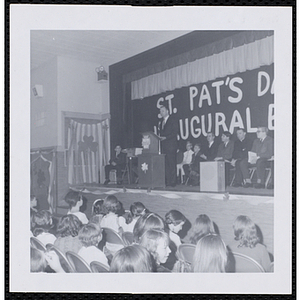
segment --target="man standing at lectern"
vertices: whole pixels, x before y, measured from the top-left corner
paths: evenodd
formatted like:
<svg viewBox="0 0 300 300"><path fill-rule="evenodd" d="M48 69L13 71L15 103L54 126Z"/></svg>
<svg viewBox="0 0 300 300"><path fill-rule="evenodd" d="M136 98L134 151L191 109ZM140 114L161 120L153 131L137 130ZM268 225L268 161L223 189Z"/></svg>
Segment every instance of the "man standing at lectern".
<svg viewBox="0 0 300 300"><path fill-rule="evenodd" d="M172 186L172 187L176 186L176 164L177 142L178 126L178 122L174 116L169 114L169 109L166 102L162 102L160 109L160 115L162 116L162 120L159 122L158 126L161 143L161 153L165 155L165 166L166 186Z"/></svg>

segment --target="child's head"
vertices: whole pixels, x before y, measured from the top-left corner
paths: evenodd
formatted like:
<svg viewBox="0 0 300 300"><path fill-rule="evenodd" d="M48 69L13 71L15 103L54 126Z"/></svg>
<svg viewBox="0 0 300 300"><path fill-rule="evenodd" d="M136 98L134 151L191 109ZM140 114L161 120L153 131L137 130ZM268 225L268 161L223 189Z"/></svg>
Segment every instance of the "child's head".
<svg viewBox="0 0 300 300"><path fill-rule="evenodd" d="M147 249L152 255L155 261L158 265L166 262L171 251L169 247L169 237L167 233L161 230L151 229L145 232L142 236L140 240L139 244Z"/></svg>
<svg viewBox="0 0 300 300"><path fill-rule="evenodd" d="M114 213L116 214L120 208L120 203L119 205L118 200L114 195L110 195L105 198L103 206L106 214L110 212Z"/></svg>
<svg viewBox="0 0 300 300"><path fill-rule="evenodd" d="M44 272L45 269L47 265L47 263L45 255L43 252L33 247L31 247L30 250L30 257L31 255L30 264L30 271L33 272Z"/></svg>
<svg viewBox="0 0 300 300"><path fill-rule="evenodd" d="M96 199L93 204L92 207L92 215L97 215L104 214L104 200L102 199Z"/></svg>
<svg viewBox="0 0 300 300"><path fill-rule="evenodd" d="M59 222L57 226L57 234L61 237L65 237L70 236L74 237L77 236L79 231L82 226L82 224L81 222L76 215L70 214L63 216L59 221Z"/></svg>
<svg viewBox="0 0 300 300"><path fill-rule="evenodd" d="M191 243L195 244L199 241L198 240L209 233L215 233L213 223L209 217L205 214L201 214L196 218L195 222L192 227L192 232L190 240L191 240Z"/></svg>
<svg viewBox="0 0 300 300"><path fill-rule="evenodd" d="M146 231L150 229L155 229L164 230L165 228L165 224L162 218L158 215L154 213L147 213L139 218L134 227L133 232L134 236L134 240L135 242L139 242L139 240L144 233Z"/></svg>
<svg viewBox="0 0 300 300"><path fill-rule="evenodd" d="M90 223L85 225L79 230L79 234L78 235L81 242L85 247L93 246L97 246L100 241L101 241L102 237L101 230L100 226L97 225L92 223Z"/></svg>
<svg viewBox="0 0 300 300"><path fill-rule="evenodd" d="M239 215L234 222L233 227L234 231L235 239L240 241L239 247L246 247L253 248L259 242L259 238L257 234L257 231L255 223L248 217L243 215Z"/></svg>
<svg viewBox="0 0 300 300"><path fill-rule="evenodd" d="M30 208L33 208L37 206L37 200L35 195L31 195L30 198Z"/></svg>
<svg viewBox="0 0 300 300"><path fill-rule="evenodd" d="M165 216L165 222L168 226L171 231L175 233L178 233L182 228L186 220L185 216L180 212L176 210L170 210Z"/></svg>
<svg viewBox="0 0 300 300"><path fill-rule="evenodd" d="M136 218L137 218L149 212L146 208L143 203L139 202L134 202L130 207L130 211L133 217Z"/></svg>
<svg viewBox="0 0 300 300"><path fill-rule="evenodd" d="M113 272L153 272L153 259L148 251L143 247L135 244L124 248L118 251L114 256L111 263L110 271Z"/></svg>
<svg viewBox="0 0 300 300"><path fill-rule="evenodd" d="M116 214L119 216L123 216L125 214L125 210L123 206L122 201L121 203L118 199L117 208Z"/></svg>
<svg viewBox="0 0 300 300"><path fill-rule="evenodd" d="M224 242L219 235L213 234L208 234L199 240L196 246L192 267L194 272L219 273L225 272L225 268L227 263L227 253L226 246Z"/></svg>
<svg viewBox="0 0 300 300"><path fill-rule="evenodd" d="M33 230L32 231L34 236L37 236L43 232L47 232L52 228L53 224L52 216L50 212L45 210L41 210L33 215L32 220L32 226Z"/></svg>
<svg viewBox="0 0 300 300"><path fill-rule="evenodd" d="M69 191L66 195L64 199L68 204L71 210L73 207L77 207L78 209L83 205L83 201L82 196L79 192L75 191Z"/></svg>

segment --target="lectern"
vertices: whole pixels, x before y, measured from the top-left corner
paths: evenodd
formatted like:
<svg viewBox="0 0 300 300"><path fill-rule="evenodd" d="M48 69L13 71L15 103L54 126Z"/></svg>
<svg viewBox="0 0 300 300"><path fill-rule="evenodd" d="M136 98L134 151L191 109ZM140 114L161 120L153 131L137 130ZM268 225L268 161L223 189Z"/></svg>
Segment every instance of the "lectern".
<svg viewBox="0 0 300 300"><path fill-rule="evenodd" d="M144 187L152 188L159 187L165 187L165 155L159 154L159 137L152 132L147 132L142 133L143 137L142 142L143 149L142 154L138 156L138 168L139 182L139 186Z"/></svg>

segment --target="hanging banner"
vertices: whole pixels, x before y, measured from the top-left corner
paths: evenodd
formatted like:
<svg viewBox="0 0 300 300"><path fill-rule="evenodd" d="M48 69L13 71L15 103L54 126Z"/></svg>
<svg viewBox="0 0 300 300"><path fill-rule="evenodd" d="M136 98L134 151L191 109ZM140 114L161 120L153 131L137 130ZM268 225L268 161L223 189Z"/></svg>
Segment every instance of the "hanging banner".
<svg viewBox="0 0 300 300"><path fill-rule="evenodd" d="M254 135L258 126L266 126L270 131L274 131L274 64L268 66L264 66L257 69L236 74L203 83L181 88L176 90L145 98L141 100L133 100L131 122L135 145L138 146L141 138L140 133L143 131L152 131L157 133L157 126L161 118L159 111L160 104L163 100L168 102L170 114L173 114L178 120L179 127L178 138L180 148L185 148L186 141L188 140L194 143L199 142L203 142L206 137L208 132L213 131L218 138L224 131L234 132L236 128L240 127L245 128L248 133Z"/></svg>

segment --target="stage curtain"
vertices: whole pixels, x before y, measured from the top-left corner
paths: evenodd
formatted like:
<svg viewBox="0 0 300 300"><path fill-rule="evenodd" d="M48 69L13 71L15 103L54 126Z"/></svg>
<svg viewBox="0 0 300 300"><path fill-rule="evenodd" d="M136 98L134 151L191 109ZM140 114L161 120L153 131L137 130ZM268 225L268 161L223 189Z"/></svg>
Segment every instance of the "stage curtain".
<svg viewBox="0 0 300 300"><path fill-rule="evenodd" d="M44 191L47 195L47 201L49 205L49 210L52 214L54 211L54 184L56 169L56 155L55 149L50 150L41 150L31 151L31 193L39 197L39 193Z"/></svg>
<svg viewBox="0 0 300 300"><path fill-rule="evenodd" d="M163 71L153 73L159 69L149 67L148 72L150 75L131 82L131 100L140 99L193 84L197 84L245 71L255 69L265 65L271 65L274 61L273 38L272 32L250 32L250 33L227 38L217 43L203 47L198 49L200 59L195 59L196 55L194 50L178 59L177 63L185 63L168 69L168 65L164 61L159 68ZM143 74L148 73L144 70L130 75L127 79L139 78Z"/></svg>
<svg viewBox="0 0 300 300"><path fill-rule="evenodd" d="M99 173L102 180L104 177L104 167L107 163L108 159L109 143L108 131L109 125L109 119L101 121L93 120L75 119L71 119L68 128L68 148L67 155L68 177L68 183L72 185L88 183L99 183Z"/></svg>

